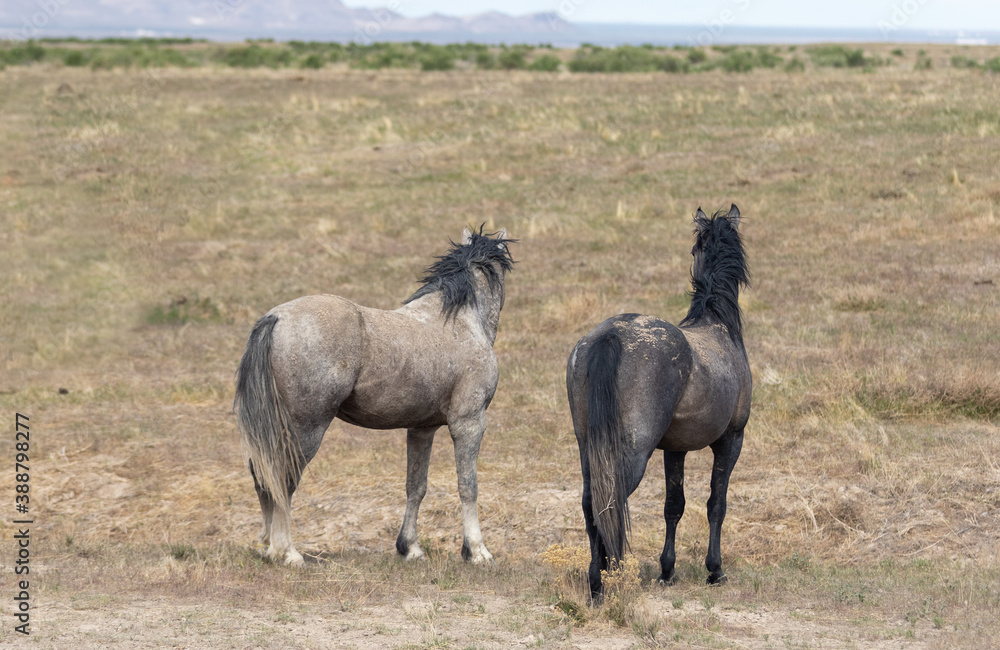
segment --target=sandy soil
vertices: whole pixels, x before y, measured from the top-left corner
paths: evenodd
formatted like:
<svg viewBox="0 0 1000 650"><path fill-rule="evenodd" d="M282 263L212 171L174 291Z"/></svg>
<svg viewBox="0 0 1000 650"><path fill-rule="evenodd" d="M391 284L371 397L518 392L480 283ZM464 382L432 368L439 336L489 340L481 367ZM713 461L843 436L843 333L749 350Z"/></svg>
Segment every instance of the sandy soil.
<svg viewBox="0 0 1000 650"><path fill-rule="evenodd" d="M288 603L277 611L217 604L154 599L109 604L92 603L39 605L30 641L4 630L3 645L85 649L94 648L307 648L466 647L486 648L539 647L594 649L620 649L636 647L836 648L913 649L939 647L948 634L923 621L912 627L901 619L894 639L861 632L856 622L809 609L773 609L754 607L751 611L714 607L708 619L703 604L691 601L675 608L667 596L652 596L642 605L664 621L656 636L639 639L630 631L595 623L568 631L564 625L543 634L523 634L517 627L518 604L483 594L467 604L416 598L403 600L396 606L383 606L344 611L334 604ZM672 623L678 623L686 632L675 639Z"/></svg>

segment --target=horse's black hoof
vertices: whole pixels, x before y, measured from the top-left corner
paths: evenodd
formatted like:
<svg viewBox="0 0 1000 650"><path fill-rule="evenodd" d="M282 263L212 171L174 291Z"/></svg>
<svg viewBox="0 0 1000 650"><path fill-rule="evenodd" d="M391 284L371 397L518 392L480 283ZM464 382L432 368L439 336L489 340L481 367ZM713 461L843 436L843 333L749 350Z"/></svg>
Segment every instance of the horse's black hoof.
<svg viewBox="0 0 1000 650"><path fill-rule="evenodd" d="M711 586L719 586L726 583L728 579L726 575L722 574L710 574L707 580L707 584Z"/></svg>
<svg viewBox="0 0 1000 650"><path fill-rule="evenodd" d="M661 586L672 586L678 583L678 578L676 574L673 574L666 578L662 573L657 580L657 584Z"/></svg>

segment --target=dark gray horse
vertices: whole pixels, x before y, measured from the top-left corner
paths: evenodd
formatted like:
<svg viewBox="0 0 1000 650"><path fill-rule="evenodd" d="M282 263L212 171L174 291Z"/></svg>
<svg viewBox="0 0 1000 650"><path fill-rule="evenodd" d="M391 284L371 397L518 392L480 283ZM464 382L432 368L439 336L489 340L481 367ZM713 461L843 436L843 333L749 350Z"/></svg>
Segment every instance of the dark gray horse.
<svg viewBox="0 0 1000 650"><path fill-rule="evenodd" d="M477 459L486 424L486 412L498 383L497 361L493 349L504 299L504 275L513 268L506 229L490 236L465 230L461 241L429 268L420 288L395 312L368 308L333 295L308 296L277 306L260 319L253 328L237 374L235 406L245 454L261 506L264 526L260 536L270 560L296 565L304 561L291 542L290 502L306 464L313 458L333 417L372 429L407 428L407 506L395 548L409 560L424 556L417 542L417 511L426 492L428 466L434 434L439 427L447 424L453 440L463 518L463 558L473 562L492 560L480 532L477 502Z"/></svg>
<svg viewBox="0 0 1000 650"><path fill-rule="evenodd" d="M715 454L708 510L710 537L706 562L710 585L726 581L721 566L720 536L730 475L739 456L750 411L751 375L742 338L742 316L738 301L739 290L749 284L749 271L738 228L741 215L734 204L728 213L721 211L710 218L699 208L694 220L696 239L692 272L693 293L689 311L678 327L650 316L624 313L604 321L577 343L567 362L567 391L582 464L584 518L591 547L590 584L593 598L601 596L601 573L612 560L622 560L629 528L627 497L637 488L654 449L663 449L666 474L666 538L661 558L661 581L671 583L674 579L676 528L684 510L683 473L685 453L710 446Z"/></svg>

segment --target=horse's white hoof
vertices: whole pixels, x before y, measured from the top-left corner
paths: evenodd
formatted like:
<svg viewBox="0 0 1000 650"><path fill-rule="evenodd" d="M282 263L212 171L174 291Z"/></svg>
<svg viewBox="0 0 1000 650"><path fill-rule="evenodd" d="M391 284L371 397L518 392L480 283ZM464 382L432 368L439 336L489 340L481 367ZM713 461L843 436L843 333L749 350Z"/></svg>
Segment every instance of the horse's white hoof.
<svg viewBox="0 0 1000 650"><path fill-rule="evenodd" d="M406 561L419 560L425 560L426 558L425 554L419 546L415 543L409 546L409 549L404 557Z"/></svg>
<svg viewBox="0 0 1000 650"><path fill-rule="evenodd" d="M282 564L295 567L302 566L304 563L303 557L292 547L283 552L279 552L272 544L267 550L265 557L275 564Z"/></svg>
<svg viewBox="0 0 1000 650"><path fill-rule="evenodd" d="M493 557L484 544L480 544L476 549L470 552L467 561L474 564L487 563L493 563Z"/></svg>

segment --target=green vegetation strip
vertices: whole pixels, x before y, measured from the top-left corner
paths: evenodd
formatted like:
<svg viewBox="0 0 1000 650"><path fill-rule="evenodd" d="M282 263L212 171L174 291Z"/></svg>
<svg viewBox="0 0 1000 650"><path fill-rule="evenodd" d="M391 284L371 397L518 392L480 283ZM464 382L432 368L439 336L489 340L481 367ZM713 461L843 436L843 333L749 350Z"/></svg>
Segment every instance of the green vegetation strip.
<svg viewBox="0 0 1000 650"><path fill-rule="evenodd" d="M682 73L721 70L728 72L748 72L756 68L782 69L788 72L803 72L807 62L797 55L797 47L720 45L707 48L676 46L671 48L648 45L607 48L588 44L561 56L549 45L493 45L473 43L438 45L420 42L359 44L355 43L293 41L276 43L269 39L253 40L237 45L215 43L187 38L141 39L110 38L91 41L72 38L0 42L0 68L44 62L97 69L167 67L297 68L316 69L341 63L356 69L382 69L391 68L430 70L473 69L530 70L552 72L562 69L584 73L661 72ZM906 58L901 49L893 50L893 57L884 58L842 45L818 45L803 49L813 67L856 68L869 71ZM1000 56L981 61L957 54L950 59L951 67L1000 72ZM933 65L922 49L915 58L914 69L928 69Z"/></svg>

